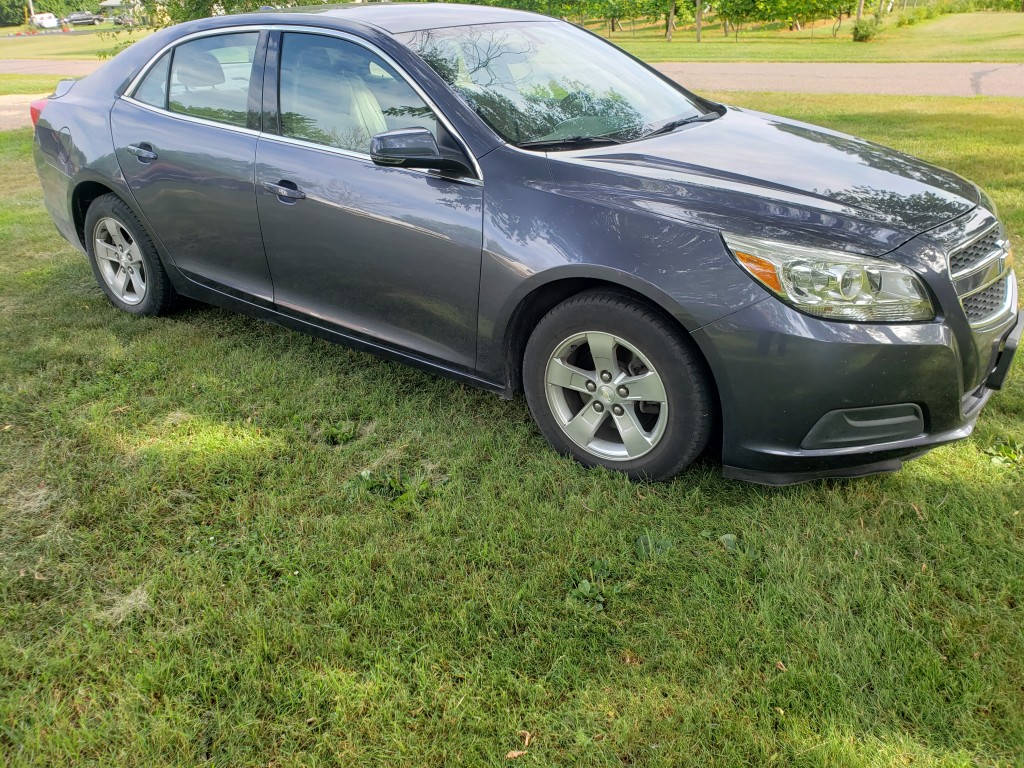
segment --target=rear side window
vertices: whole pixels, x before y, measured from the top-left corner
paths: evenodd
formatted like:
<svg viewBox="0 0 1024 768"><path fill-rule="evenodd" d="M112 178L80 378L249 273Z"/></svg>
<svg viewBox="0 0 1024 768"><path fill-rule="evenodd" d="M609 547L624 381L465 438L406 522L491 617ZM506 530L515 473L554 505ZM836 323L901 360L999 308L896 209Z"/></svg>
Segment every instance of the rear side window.
<svg viewBox="0 0 1024 768"><path fill-rule="evenodd" d="M147 104L165 109L167 105L167 85L171 54L166 52L161 58L150 70L137 88L134 94L135 99Z"/></svg>
<svg viewBox="0 0 1024 768"><path fill-rule="evenodd" d="M258 38L257 31L205 37L182 44L173 50L170 60L166 107L170 111L240 127L247 126L249 90ZM160 99L156 83L150 91L149 79L158 78L162 60L154 67L136 92L136 98L147 103L155 103L141 97L144 90L149 98Z"/></svg>

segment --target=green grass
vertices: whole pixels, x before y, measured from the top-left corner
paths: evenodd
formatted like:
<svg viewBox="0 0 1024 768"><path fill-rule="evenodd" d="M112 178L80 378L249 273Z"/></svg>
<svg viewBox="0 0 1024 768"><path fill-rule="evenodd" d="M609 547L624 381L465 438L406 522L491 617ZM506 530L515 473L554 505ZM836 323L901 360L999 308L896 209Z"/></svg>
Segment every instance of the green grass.
<svg viewBox="0 0 1024 768"><path fill-rule="evenodd" d="M0 95L23 95L46 94L51 93L58 82L64 78L54 75L33 75L11 74L0 74Z"/></svg>
<svg viewBox="0 0 1024 768"><path fill-rule="evenodd" d="M93 59L103 52L107 52L126 40L138 40L150 33L143 29L128 31L112 25L105 25L96 29L89 27L84 30L71 33L53 33L17 36L0 36L0 59Z"/></svg>
<svg viewBox="0 0 1024 768"><path fill-rule="evenodd" d="M1024 365L989 405L972 440L932 452L895 475L774 490L722 480L711 462L666 485L634 484L608 472L584 470L550 452L532 425L523 400L507 402L443 379L223 311L195 306L165 319L136 319L113 310L96 287L85 261L56 237L32 179L29 132L0 134L0 749L10 765L503 765L528 730L534 739L517 765L989 766L1024 760L1024 463L985 452L1000 443L1024 444ZM863 133L969 174L992 190L1020 245L1024 224L1024 134L1019 101L728 94L729 100ZM725 533L738 537L737 552L718 543Z"/></svg>
<svg viewBox="0 0 1024 768"><path fill-rule="evenodd" d="M650 27L640 28L634 37L629 30L614 33L611 39L628 51L647 61L785 61L881 62L1024 62L1024 13L976 13L947 15L915 25L900 28L895 25L895 16L889 17L878 39L868 43L854 43L851 38L852 21L844 20L839 36L833 40L829 26L795 32L784 29L759 32L741 32L738 41L731 35L725 38L720 28L705 29L700 45L694 41L694 32L680 29L672 43L667 43L660 28Z"/></svg>

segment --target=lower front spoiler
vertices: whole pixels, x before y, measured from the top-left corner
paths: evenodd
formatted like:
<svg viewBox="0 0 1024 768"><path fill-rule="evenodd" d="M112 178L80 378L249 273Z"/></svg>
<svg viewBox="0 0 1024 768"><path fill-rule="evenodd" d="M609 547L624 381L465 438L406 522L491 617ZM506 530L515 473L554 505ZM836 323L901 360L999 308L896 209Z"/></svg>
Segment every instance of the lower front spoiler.
<svg viewBox="0 0 1024 768"><path fill-rule="evenodd" d="M908 440L865 446L816 450L784 450L765 448L763 454L772 456L772 463L781 469L770 471L723 465L723 477L772 486L784 486L831 478L853 478L899 471L905 462L922 456L937 447L967 438L973 432L980 410L991 395L991 390L984 392L971 418L955 429L939 433L927 434Z"/></svg>
<svg viewBox="0 0 1024 768"><path fill-rule="evenodd" d="M900 459L892 459L844 469L810 470L791 472L768 472L723 465L723 477L769 486L779 487L832 478L856 478L874 474L893 473L901 470L905 461L923 455L927 450L918 454Z"/></svg>

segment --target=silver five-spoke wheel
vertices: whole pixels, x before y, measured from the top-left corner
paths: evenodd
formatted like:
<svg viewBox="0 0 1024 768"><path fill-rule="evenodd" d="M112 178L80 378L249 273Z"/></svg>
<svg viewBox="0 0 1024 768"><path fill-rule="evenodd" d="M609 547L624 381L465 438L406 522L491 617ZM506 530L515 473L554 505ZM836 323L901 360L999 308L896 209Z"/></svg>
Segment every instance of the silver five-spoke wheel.
<svg viewBox="0 0 1024 768"><path fill-rule="evenodd" d="M86 210L84 226L86 248L94 276L104 293L115 306L131 314L147 316L159 315L171 311L176 294L148 232L133 210L121 199L111 192L93 199Z"/></svg>
<svg viewBox="0 0 1024 768"><path fill-rule="evenodd" d="M114 218L104 217L97 222L93 230L94 250L98 269L102 278L110 289L120 300L129 305L137 305L146 298L147 282L146 269L139 246L121 223Z"/></svg>
<svg viewBox="0 0 1024 768"><path fill-rule="evenodd" d="M577 445L593 455L612 461L630 461L640 458L655 448L664 434L668 421L668 399L661 377L641 351L625 340L609 333L597 331L585 331L568 337L555 347L548 360L545 375L547 401L552 413L565 434Z"/></svg>
<svg viewBox="0 0 1024 768"><path fill-rule="evenodd" d="M713 419L712 395L702 362L687 336L668 317L640 299L615 289L593 288L570 297L548 311L533 329L524 352L522 381L529 407L542 433L557 450L590 467L602 466L622 472L635 479L668 479L695 460L708 443Z"/></svg>

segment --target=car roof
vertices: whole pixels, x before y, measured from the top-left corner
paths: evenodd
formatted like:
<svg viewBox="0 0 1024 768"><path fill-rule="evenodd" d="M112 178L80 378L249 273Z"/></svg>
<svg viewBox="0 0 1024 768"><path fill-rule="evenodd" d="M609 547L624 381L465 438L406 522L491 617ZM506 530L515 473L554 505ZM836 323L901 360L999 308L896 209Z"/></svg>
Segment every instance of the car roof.
<svg viewBox="0 0 1024 768"><path fill-rule="evenodd" d="M528 22L551 21L550 17L534 13L498 7L445 3L419 2L398 3L381 2L343 4L324 6L299 6L291 8L274 9L272 13L285 13L298 15L334 18L359 22L377 27L391 34L397 34L428 29L505 22Z"/></svg>

